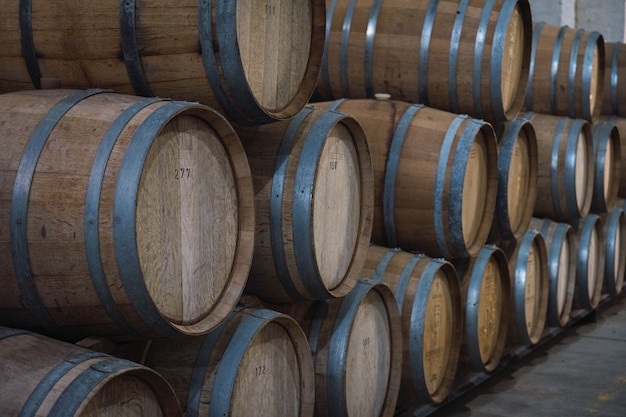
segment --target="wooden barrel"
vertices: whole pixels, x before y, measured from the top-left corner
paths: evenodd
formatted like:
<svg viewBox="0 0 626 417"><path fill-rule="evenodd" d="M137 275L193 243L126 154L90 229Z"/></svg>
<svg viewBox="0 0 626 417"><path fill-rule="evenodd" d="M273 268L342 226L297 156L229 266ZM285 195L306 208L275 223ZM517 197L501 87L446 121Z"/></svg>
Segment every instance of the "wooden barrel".
<svg viewBox="0 0 626 417"><path fill-rule="evenodd" d="M351 292L342 298L310 302L286 304L279 306L280 310L297 319L307 335L313 358L315 373L315 417L390 417L394 415L400 389L402 369L402 334L400 314L393 293L386 284L367 279L359 280Z"/></svg>
<svg viewBox="0 0 626 417"><path fill-rule="evenodd" d="M529 230L534 229L539 231L545 240L548 258L549 290L547 313L547 325L565 327L569 322L573 303L576 280L576 264L577 260L576 251L577 244L573 228L569 224L556 222L546 219L533 218L529 226Z"/></svg>
<svg viewBox="0 0 626 417"><path fill-rule="evenodd" d="M327 1L327 18L325 52L316 92L318 101L344 98L373 98L376 93L387 93L397 100L418 103L452 112L490 120L512 119L521 108L529 70L532 26L530 8L527 0L499 0L383 1L356 2L347 0Z"/></svg>
<svg viewBox="0 0 626 417"><path fill-rule="evenodd" d="M493 220L497 187L497 149L493 127L483 121L426 107L393 100L370 100L364 99L329 102L316 104L353 115L364 129L372 158L374 173L374 219L372 242L387 247L399 247L405 250L422 252L430 256L450 259L475 255L485 243Z"/></svg>
<svg viewBox="0 0 626 417"><path fill-rule="evenodd" d="M2 381L0 393L0 416L97 417L115 417L119 416L138 417L182 417L181 409L171 386L155 371L133 362L98 353L70 344L21 330L0 327L0 381Z"/></svg>
<svg viewBox="0 0 626 417"><path fill-rule="evenodd" d="M618 135L620 139L620 155L622 156L626 155L626 119L621 117L613 116L603 117L602 116L601 120L613 125L614 125L618 132ZM626 198L626 169L622 169L623 163L622 165L620 159L620 169L618 169L619 176L618 183L618 195L621 199Z"/></svg>
<svg viewBox="0 0 626 417"><path fill-rule="evenodd" d="M503 250L495 246L490 245L483 247L476 257L457 261L454 263L461 281L461 290L465 321L464 338L461 353L461 360L476 372L492 372L501 361L507 341L509 324L512 310L510 306L511 294L510 278L507 260Z"/></svg>
<svg viewBox="0 0 626 417"><path fill-rule="evenodd" d="M246 290L268 301L278 303L306 300L318 300L344 296L354 287L364 263L371 236L373 201L373 176L370 156L365 135L357 121L348 115L307 106L292 120L251 128L237 128L247 153L254 181L256 209L256 241L250 276Z"/></svg>
<svg viewBox="0 0 626 417"><path fill-rule="evenodd" d="M590 124L581 119L577 119L532 113L527 113L524 117L530 120L534 126L537 134L538 152L538 165L537 198L534 211L535 217L546 217L557 221L572 222L584 217L589 213L593 194L594 178L594 165L593 140Z"/></svg>
<svg viewBox="0 0 626 417"><path fill-rule="evenodd" d="M147 351L145 364L153 368L171 383L177 395L186 417L213 416L245 416L274 417L279 416L312 417L314 412L315 382L311 352L304 332L295 320L287 315L267 309L237 307L222 325L205 336L182 340L164 339L153 341Z"/></svg>
<svg viewBox="0 0 626 417"><path fill-rule="evenodd" d="M251 175L242 145L230 124L213 110L198 104L113 94L102 90L45 90L0 94L0 136L5 138L5 151L0 154L0 173L6 185L0 189L1 249L0 320L8 326L28 328L36 327L61 338L75 339L92 335L126 337L172 337L202 334L217 326L236 304L244 288L253 252L254 206Z"/></svg>
<svg viewBox="0 0 626 417"><path fill-rule="evenodd" d="M323 53L325 10L323 2L311 0L285 0L272 3L234 0L217 2L184 0L176 2L100 1L97 6L87 7L83 2L71 1L52 4L28 1L2 0L0 4L3 11L0 21L0 45L0 92L38 88L51 84L64 88L111 88L121 93L175 98L181 100L198 101L220 110L232 120L242 124L258 124L292 117L306 104L315 87Z"/></svg>
<svg viewBox="0 0 626 417"><path fill-rule="evenodd" d="M593 137L595 161L594 187L591 205L591 211L598 214L604 213L610 210L615 204L618 194L620 184L621 152L620 134L615 124L607 121L598 121L593 126Z"/></svg>
<svg viewBox="0 0 626 417"><path fill-rule="evenodd" d="M617 207L601 216L605 239L605 259L604 292L612 296L620 294L623 288L624 282L624 275L626 271L626 217L623 207Z"/></svg>
<svg viewBox="0 0 626 417"><path fill-rule="evenodd" d="M458 363L463 331L461 298L459 282L453 265L447 261L378 246L370 246L368 257L362 273L362 277L370 277L375 281L381 281L389 286L395 295L401 315L404 345L403 354L403 365L400 401L403 405L431 403L439 404L446 399L453 385Z"/></svg>
<svg viewBox="0 0 626 417"><path fill-rule="evenodd" d="M532 50L529 78L526 91L525 108L529 111L584 119L590 122L595 121L600 114L603 99L604 89L605 56L604 41L601 33L540 22L533 25Z"/></svg>
<svg viewBox="0 0 626 417"><path fill-rule="evenodd" d="M600 302L604 280L605 260L605 241L601 218L597 215L593 214L589 214L574 225L576 232L578 253L577 256L576 279L576 289L574 302L576 308L594 310Z"/></svg>
<svg viewBox="0 0 626 417"><path fill-rule="evenodd" d="M527 119L518 118L502 127L502 132L498 136L498 185L494 221L492 233L496 233L500 239L507 241L519 239L526 231L533 214L537 193L538 158L537 139L534 127Z"/></svg>
<svg viewBox="0 0 626 417"><path fill-rule="evenodd" d="M626 117L626 83L626 48L622 42L605 42L605 59L604 82L604 91L602 109L602 114L607 115L613 115L621 117Z"/></svg>
<svg viewBox="0 0 626 417"><path fill-rule="evenodd" d="M513 344L522 345L535 345L540 341L546 324L549 290L548 257L545 240L538 230L528 230L516 243L512 252L507 255L511 281L512 317L509 338Z"/></svg>

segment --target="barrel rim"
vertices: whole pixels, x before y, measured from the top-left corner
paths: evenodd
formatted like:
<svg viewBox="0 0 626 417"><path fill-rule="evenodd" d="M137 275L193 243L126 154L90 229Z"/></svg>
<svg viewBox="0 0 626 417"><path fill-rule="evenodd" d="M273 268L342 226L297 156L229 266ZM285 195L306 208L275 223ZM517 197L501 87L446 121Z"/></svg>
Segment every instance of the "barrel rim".
<svg viewBox="0 0 626 417"><path fill-rule="evenodd" d="M616 295L620 294L623 288L624 278L626 270L626 236L626 214L623 209L619 207L615 207L608 215L605 221L605 235L606 239L605 254L605 287L609 295ZM614 265L615 258L619 259L619 266L616 272ZM616 244L619 244L619 253L615 249ZM618 231L620 239L617 243L616 238Z"/></svg>
<svg viewBox="0 0 626 417"><path fill-rule="evenodd" d="M592 133L594 146L595 160L595 175L594 186L591 210L596 213L603 213L607 212L614 206L618 196L619 188L621 153L620 133L615 124L604 121L599 121L593 126ZM611 164L613 171L609 173L611 187L607 195L604 191L605 187L604 181L607 167L606 166L607 156L611 158ZM607 149L610 141L612 154L607 155Z"/></svg>
<svg viewBox="0 0 626 417"><path fill-rule="evenodd" d="M602 226L600 217L595 214L589 214L577 223L578 235L578 257L576 271L576 299L581 307L587 309L594 310L599 303L602 293L604 271L605 267L604 262L605 251L604 242L604 232ZM589 292L588 275L589 249L592 233L595 230L598 240L597 245L598 251L597 255L598 265L596 283L593 292Z"/></svg>

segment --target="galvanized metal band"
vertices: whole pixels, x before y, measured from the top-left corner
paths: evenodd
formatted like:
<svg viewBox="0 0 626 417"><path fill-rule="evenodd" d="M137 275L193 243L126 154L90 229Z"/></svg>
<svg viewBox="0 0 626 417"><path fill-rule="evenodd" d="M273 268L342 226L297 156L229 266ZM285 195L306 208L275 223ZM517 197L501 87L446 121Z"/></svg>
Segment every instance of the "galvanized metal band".
<svg viewBox="0 0 626 417"><path fill-rule="evenodd" d="M245 317L234 332L219 362L215 375L215 380L220 382L214 384L209 407L208 417L222 417L231 414L231 400L241 362L252 341L261 329L273 320L281 316L280 313L266 309L260 309Z"/></svg>
<svg viewBox="0 0 626 417"><path fill-rule="evenodd" d="M152 96L154 95L147 81L141 60L137 38L136 21L136 0L120 0L120 24L121 46L123 56L127 72L132 86L136 94L142 96Z"/></svg>
<svg viewBox="0 0 626 417"><path fill-rule="evenodd" d="M595 166L592 206L596 210L593 212L604 213L610 211L608 207L604 190L605 186L604 182L605 178L607 151L608 143L612 140L611 131L615 126L603 121L600 121L596 123L593 133L593 146L595 161L593 165Z"/></svg>
<svg viewBox="0 0 626 417"><path fill-rule="evenodd" d="M538 42L540 37L541 32L544 26L545 26L545 22L537 23L533 31L532 41L531 54L529 69L529 74L526 91L525 104L526 109L530 110L533 109L534 101L534 76Z"/></svg>
<svg viewBox="0 0 626 417"><path fill-rule="evenodd" d="M342 99L338 99L334 101L328 106L327 111L340 111L339 108L347 99L343 98Z"/></svg>
<svg viewBox="0 0 626 417"><path fill-rule="evenodd" d="M551 113L557 114L557 97L556 99L558 88L558 75L560 56L565 34L569 28L567 26L563 26L559 31L555 42L554 49L552 57L550 75L550 105Z"/></svg>
<svg viewBox="0 0 626 417"><path fill-rule="evenodd" d="M292 235L299 237L293 241L294 252L299 273L302 278L302 283L311 298L316 299L322 299L329 298L329 291L321 280L314 247L313 234L313 194L315 187L316 173L320 158L329 133L335 125L345 118L345 114L331 111L323 113L314 123L310 129L304 141L295 177L293 195L293 208Z"/></svg>
<svg viewBox="0 0 626 417"><path fill-rule="evenodd" d="M165 126L168 121L182 111L190 107L190 103L180 102L170 102L152 112L137 128L128 146L119 170L118 179L114 197L113 222L114 250L121 281L127 296L135 311L148 326L161 336L170 337L180 337L179 333L165 320L156 307L146 286L141 268L136 240L136 206L140 180L148 152L160 130Z"/></svg>
<svg viewBox="0 0 626 417"><path fill-rule="evenodd" d="M419 261L420 261L426 256L423 254L416 254L407 262L400 276L396 290L395 295L399 311L402 311L404 300L404 294L405 294L414 270Z"/></svg>
<svg viewBox="0 0 626 417"><path fill-rule="evenodd" d="M472 82L474 113L480 117L484 117L484 112L482 98L482 75L483 57L487 34L489 28L490 16L496 0L487 0L482 10L482 14L476 36L474 52L474 57L472 77Z"/></svg>
<svg viewBox="0 0 626 417"><path fill-rule="evenodd" d="M515 265L514 276L512 280L514 284L513 293L514 297L513 301L515 314L515 329L518 336L523 345L533 344L527 331L526 320L526 291L527 269L530 251L538 231L534 230L530 230L525 233L519 243L519 248L517 252L517 261Z"/></svg>
<svg viewBox="0 0 626 417"><path fill-rule="evenodd" d="M497 120L507 120L506 111L503 104L502 89L502 76L505 47L507 46L508 28L514 11L518 4L518 0L509 0L504 2L499 12L493 39L491 54L490 69L490 92L491 106L493 117Z"/></svg>
<svg viewBox="0 0 626 417"><path fill-rule="evenodd" d="M342 93L344 97L351 97L350 88L350 79L348 73L348 58L351 30L352 19L357 0L350 0L347 7L343 22L340 49L340 63L339 70L341 83Z"/></svg>
<svg viewBox="0 0 626 417"><path fill-rule="evenodd" d="M577 151L577 147L580 134L586 121L581 119L572 119L566 145L564 177L565 186L564 190L566 199L566 210L569 216L580 217L583 215L579 207L578 198L576 191ZM593 149L591 153L587 153L586 160L593 157ZM585 178L592 173L587 172ZM586 145L585 149L586 151L590 148ZM586 170L588 165L586 164L583 168ZM586 192L586 183L585 190Z"/></svg>
<svg viewBox="0 0 626 417"><path fill-rule="evenodd" d="M64 376L78 365L88 360L109 356L102 353L94 352L85 352L72 355L68 357L54 367L38 384L32 391L19 412L18 417L35 417L39 408L51 391Z"/></svg>
<svg viewBox="0 0 626 417"><path fill-rule="evenodd" d="M482 120L474 119L470 119L466 125L462 133L456 149L453 162L448 195L456 197L464 195L464 187L466 170L473 144L479 131L486 124ZM448 198L448 225L450 232L450 241L454 256L469 256L468 249L463 234L463 218L462 214L463 206L463 198Z"/></svg>
<svg viewBox="0 0 626 417"><path fill-rule="evenodd" d="M236 314L244 308L241 306L236 306L229 314L225 320L217 327L213 330L206 334L203 340L195 359L192 374L190 379L186 406L185 411L185 417L199 417L200 413L200 407L202 396L202 391L207 371L215 346L220 339L228 323L233 317Z"/></svg>
<svg viewBox="0 0 626 417"><path fill-rule="evenodd" d="M412 121L419 110L421 110L424 106L420 104L408 107L402 116L394 132L391 143L385 169L383 191L383 215L387 245L390 247L399 247L397 238L394 209L395 209L395 190L400 157L401 157L405 139Z"/></svg>
<svg viewBox="0 0 626 417"><path fill-rule="evenodd" d="M568 113L569 117L574 118L576 117L575 105L576 85L576 78L578 71L577 62L578 64L578 56L581 40L585 31L583 28L576 31L570 53L570 57L568 71L567 91ZM580 100L583 105L586 100L584 93L585 79L583 76L581 82L583 91ZM587 100L589 97L587 94Z"/></svg>
<svg viewBox="0 0 626 417"><path fill-rule="evenodd" d="M459 109L457 87L458 60L459 56L458 55L465 16L469 1L470 0L461 0L457 9L457 12L451 33L449 59L448 88L448 101L451 113L459 113Z"/></svg>
<svg viewBox="0 0 626 417"><path fill-rule="evenodd" d="M37 164L48 139L55 127L68 111L81 101L96 94L106 92L106 90L95 89L76 92L66 97L54 106L36 127L25 149L17 171L11 200L10 227L10 237L11 251L17 283L23 302L37 321L46 331L62 339L67 337L64 331L59 328L43 304L32 273L27 242L27 213L31 187Z"/></svg>
<svg viewBox="0 0 626 417"><path fill-rule="evenodd" d="M452 194L443 192L446 182L446 173L449 166L449 160L451 151L458 131L460 127L469 117L466 115L458 115L452 122L449 127L444 138L439 157L435 181L434 202L433 214L434 218L435 237L439 248L445 258L452 259L454 257L446 241L444 221L443 220L443 196Z"/></svg>
<svg viewBox="0 0 626 417"><path fill-rule="evenodd" d="M615 209L610 212L605 227L606 232L605 241L605 273L604 282L610 295L615 294L621 290L616 284L620 281L619 274L624 272L615 269L615 261L623 262L620 258L620 253L619 253L621 242L617 243L617 239L624 231L620 229L620 221L623 215L623 210L619 209Z"/></svg>
<svg viewBox="0 0 626 417"><path fill-rule="evenodd" d="M22 329L6 328L1 328L0 331L0 341L4 339L16 336L23 335L27 335L32 333L30 332Z"/></svg>
<svg viewBox="0 0 626 417"><path fill-rule="evenodd" d="M297 134L303 122L316 109L308 106L302 109L291 121L286 130L283 136L276 159L271 191L270 208L270 237L274 264L280 283L287 295L295 301L302 301L305 299L293 282L288 269L284 248L283 233L283 200L285 192L284 185L287 169L293 148L298 138Z"/></svg>
<svg viewBox="0 0 626 417"><path fill-rule="evenodd" d="M329 344L327 363L327 367L328 371L326 376L327 398L328 409L333 410L334 417L348 417L346 398L346 360L349 336L360 305L365 296L373 287L371 280L362 280L357 282L353 290L342 299L334 324L331 338Z"/></svg>
<svg viewBox="0 0 626 417"><path fill-rule="evenodd" d="M110 358L94 364L90 366L74 379L60 395L48 414L49 417L62 417L73 416L90 393L100 384L106 379L115 374L126 369L135 369L139 366L132 362L122 359L114 358Z"/></svg>
<svg viewBox="0 0 626 417"><path fill-rule="evenodd" d="M336 8L338 0L330 0L328 6L327 6L325 31L324 48L322 59L320 74L320 79L321 83L329 96L330 96L332 91L330 81L328 58L329 48L329 41L335 8Z"/></svg>
<svg viewBox="0 0 626 417"><path fill-rule="evenodd" d="M434 26L434 22L439 2L439 0L430 0L426 12L421 33L419 49L418 85L418 98L421 103L427 106L429 105L429 86L428 81L430 45Z"/></svg>
<svg viewBox="0 0 626 417"><path fill-rule="evenodd" d="M618 79L619 58L619 54L622 43L615 43L613 46L613 50L611 62L611 72L610 76L611 94L611 103L612 113L616 115L619 114L619 110L618 85L619 77Z"/></svg>
<svg viewBox="0 0 626 417"><path fill-rule="evenodd" d="M596 227L596 222L599 221L599 217L594 214L588 214L582 221L581 229L578 247L576 274L576 288L578 299L581 304L581 307L586 308L594 307L592 301L593 294L590 293L588 279L588 268L590 260L590 254L589 252L592 234ZM600 279L600 277L596 277L596 279Z"/></svg>
<svg viewBox="0 0 626 417"><path fill-rule="evenodd" d="M560 181L561 175L564 171L560 168L560 164L565 164L565 162L560 159L560 152L561 136L565 127L565 125L569 119L563 116L559 121L555 130L552 147L550 180L551 188L551 196L553 208L556 218L561 219L566 217L561 206L560 197L562 194L560 188Z"/></svg>
<svg viewBox="0 0 626 417"><path fill-rule="evenodd" d="M329 301L327 300L316 301L314 312L307 337L311 351L314 370L317 369L316 360L317 362L317 353L319 345L319 340L324 322L328 313Z"/></svg>
<svg viewBox="0 0 626 417"><path fill-rule="evenodd" d="M410 334L405 336L409 342L409 370L411 377L411 381L416 385L416 392L421 393L425 393L429 392L424 372L424 334L431 329L426 329L425 322L427 311L429 295L437 273L442 268L442 262L436 259L431 259L427 265L419 279L411 310L410 319ZM425 401L431 400L428 398L421 398Z"/></svg>
<svg viewBox="0 0 626 417"><path fill-rule="evenodd" d="M555 222L554 230L551 239L548 254L548 269L550 280L549 288L548 311L547 315L550 322L556 325L560 321L558 304L559 290L559 281L561 265L561 252L563 245L568 244L567 236L570 226L564 223ZM550 227L552 222L550 221L545 221L541 230L542 235L547 240Z"/></svg>
<svg viewBox="0 0 626 417"><path fill-rule="evenodd" d="M480 349L480 338L478 320L478 314L480 307L481 293L481 289L484 277L483 273L496 249L492 247L486 246L479 253L476 259L471 273L469 277L469 282L466 306L466 330L468 351L468 355L473 368L476 370L486 371L485 364L481 358Z"/></svg>
<svg viewBox="0 0 626 417"><path fill-rule="evenodd" d="M387 268L391 260L396 254L400 252L400 249L389 249L381 259L376 267L374 275L371 279L377 283L382 281Z"/></svg>
<svg viewBox="0 0 626 417"><path fill-rule="evenodd" d="M503 238L507 240L513 240L515 237L510 220L508 203L509 189L508 187L510 174L510 168L515 149L515 145L519 137L519 133L524 126L528 121L522 118L515 118L509 125L503 135L501 143L498 152L498 176L497 189L496 212L504 215L495 216L494 220L498 225Z"/></svg>
<svg viewBox="0 0 626 417"><path fill-rule="evenodd" d="M251 92L244 68L239 47L236 16L238 1L216 1L215 12L215 20L216 24L214 28L217 37L212 41L217 41L220 61L222 80L233 94L226 105L220 100L220 105L224 106L224 110L231 119L242 125L257 125L276 121L263 110ZM236 104L243 114L233 111Z"/></svg>
<svg viewBox="0 0 626 417"><path fill-rule="evenodd" d="M376 33L376 29L378 18L382 4L382 0L375 0L370 11L366 32L364 56L364 79L366 94L367 97L374 97L375 93L374 88L374 71L373 64L374 44Z"/></svg>
<svg viewBox="0 0 626 417"><path fill-rule="evenodd" d="M103 308L119 328L126 333L142 338L143 337L126 319L118 307L111 293L105 275L101 254L99 231L99 221L100 195L108 161L119 136L128 123L142 110L148 106L161 100L157 98L150 98L138 102L125 109L113 122L103 137L93 163L86 192L84 228L85 250L90 275L94 288Z"/></svg>
<svg viewBox="0 0 626 417"><path fill-rule="evenodd" d="M597 32L591 32L587 40L585 47L582 72L582 109L584 118L591 122L594 115L594 108L591 107L591 101L590 97L592 96L591 87L594 84L591 79L594 73L595 73L593 64L595 51L596 46L601 35Z"/></svg>
<svg viewBox="0 0 626 417"><path fill-rule="evenodd" d="M34 87L37 89L41 89L41 80L42 76L38 62L37 53L34 44L32 25L32 0L20 0L19 5L19 24L22 53L26 67Z"/></svg>

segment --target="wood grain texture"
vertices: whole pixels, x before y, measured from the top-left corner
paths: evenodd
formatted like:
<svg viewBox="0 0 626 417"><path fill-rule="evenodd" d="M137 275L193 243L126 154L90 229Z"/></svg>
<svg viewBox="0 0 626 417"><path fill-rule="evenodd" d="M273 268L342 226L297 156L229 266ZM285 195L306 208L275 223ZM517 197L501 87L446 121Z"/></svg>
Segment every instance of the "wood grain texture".
<svg viewBox="0 0 626 417"><path fill-rule="evenodd" d="M73 106L52 130L38 159L28 198L26 242L33 279L43 307L59 327L66 328L69 338L93 335L128 337L131 333L155 336L171 330L176 333L201 334L218 325L237 302L245 284L253 250L254 210L250 172L245 155L234 130L223 117L205 106L156 100L132 116L119 133L108 157L96 156L111 125L131 106L141 102L140 98L103 92L87 98ZM12 241L9 235L10 213L17 166L36 126L58 101L74 92L70 90L43 90L39 92L3 94L5 113L1 135L14 141L13 151L2 164L6 187L2 187L2 251L10 258ZM3 266L3 306L0 315L16 326L33 327L42 325L31 318L26 307L19 303L20 293L16 280L15 260L10 260ZM138 307L136 297L147 297L166 325L167 330L142 314L147 307ZM131 332L107 309L97 289L107 291L120 314L135 331ZM144 161L128 162L128 148L142 141L147 145ZM133 249L136 253L137 271L119 259ZM126 175L129 167L140 174L135 192ZM131 234L132 247L120 251L119 240ZM170 118L161 121L154 115L168 108L174 109ZM102 181L91 175L96 162L102 163ZM133 207L135 215L115 208L125 202ZM87 195L96 184L102 185L99 193L93 195L96 206ZM125 221L134 226L117 235L116 228ZM142 284L129 284L128 275ZM139 140L136 134L141 128L145 134ZM96 244L96 253L87 250ZM96 259L101 263L101 273L97 267Z"/></svg>
<svg viewBox="0 0 626 417"><path fill-rule="evenodd" d="M125 62L134 52L151 95L201 102L248 123L254 124L292 117L305 105L315 86L323 50L324 28L324 6L319 2L307 0L292 1L288 0L244 1L210 5L205 14L201 14L201 2L189 0L179 1L159 0L151 2L138 1L134 4L134 28L137 50L132 52L131 40L124 37L126 28L121 17L123 9L119 2L105 1L88 8L76 0L54 5L33 2L31 15L32 37L37 64L42 78L57 80L61 87L82 89L97 86L128 94L147 94L137 90ZM4 45L0 69L0 90L4 92L34 88L22 54L19 23L19 2L7 0L0 3L4 11L0 24L0 39ZM202 40L205 35L212 39L206 42Z"/></svg>
<svg viewBox="0 0 626 417"><path fill-rule="evenodd" d="M436 4L423 0L418 1L398 0L379 4L373 1L354 3L346 1L326 2L329 9L326 54L316 92L320 100L347 98L373 98L375 93L389 93L393 99L415 103L421 103L444 110L490 120L507 120L515 116L521 107L529 70L532 31L530 9L527 1L498 0L489 8L485 0L471 0L463 7L456 1L440 1Z"/></svg>
<svg viewBox="0 0 626 417"><path fill-rule="evenodd" d="M373 178L370 155L365 136L359 124L350 116L338 113L334 114L318 108L307 107L311 112L302 119L252 128L237 128L249 158L254 180L257 219L255 252L246 291L272 302L287 302L304 299L313 300L344 296L353 288L364 262L371 235L373 196ZM281 280L289 281L286 286Z"/></svg>
<svg viewBox="0 0 626 417"><path fill-rule="evenodd" d="M393 290L401 308L403 336L403 360L401 406L423 403L442 403L446 398L454 382L460 352L463 327L460 288L454 267L449 262L373 245L369 249L367 260L362 272L362 276L380 280Z"/></svg>
<svg viewBox="0 0 626 417"><path fill-rule="evenodd" d="M97 355L83 348L31 333L25 333L3 338L0 342L0 379L2 383L0 411L3 415L17 415L23 407L34 406L35 390L43 390L43 400L32 415L44 416L55 410L62 415L87 417L142 416L168 417L182 416L179 404L171 387L160 375L148 368L129 361L123 361L104 354ZM94 387L86 390L84 384L79 383L87 374L98 372ZM61 372L59 380L51 379L52 371L58 367L65 367L67 371ZM73 397L64 408L61 404L68 395ZM94 355L83 361L76 359L82 355ZM0 331L4 332L9 329L2 327ZM93 371L99 367L105 371Z"/></svg>
<svg viewBox="0 0 626 417"><path fill-rule="evenodd" d="M422 252L434 257L441 256L451 258L475 255L486 241L494 216L497 187L497 150L494 132L490 124L470 118L460 118L455 114L427 107L420 108L412 117L410 112L416 109L410 103L393 100L364 100L346 100L340 103L336 110L351 114L364 129L372 158L374 173L374 219L372 242L383 246L400 247L404 250ZM395 180L386 184L386 175L396 170ZM405 132L400 128L402 117L407 114L404 123L409 124ZM396 242L389 233L389 228L395 229ZM322 102L315 105L328 107L332 102ZM390 204L385 214L385 198ZM397 148L391 157L394 140ZM454 205L458 211L451 210Z"/></svg>
<svg viewBox="0 0 626 417"><path fill-rule="evenodd" d="M312 417L314 407L314 376L310 350L304 333L295 320L285 314L268 315L258 308L237 308L222 326L203 338L195 338L180 342L169 340L154 341L147 352L146 363L153 367L170 381L186 413L204 415L224 410L231 416L252 415L263 417L285 416ZM231 360L237 350L242 352L237 361ZM213 349L207 349L209 339L214 341ZM251 319L257 322L253 327ZM198 372L200 376L191 376Z"/></svg>

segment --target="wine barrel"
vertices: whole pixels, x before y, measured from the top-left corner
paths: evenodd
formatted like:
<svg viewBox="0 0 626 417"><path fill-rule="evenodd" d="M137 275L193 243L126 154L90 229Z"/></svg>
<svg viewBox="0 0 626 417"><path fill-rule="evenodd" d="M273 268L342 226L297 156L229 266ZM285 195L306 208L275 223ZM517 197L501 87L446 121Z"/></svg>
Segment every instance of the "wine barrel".
<svg viewBox="0 0 626 417"><path fill-rule="evenodd" d="M591 310L595 310L601 299L604 280L605 262L605 243L604 232L601 220L599 216L594 214L589 214L574 225L576 232L578 247L576 274L576 289L574 302L576 308Z"/></svg>
<svg viewBox="0 0 626 417"><path fill-rule="evenodd" d="M626 48L622 42L605 42L605 54L604 91L602 109L602 114L607 115L613 115L621 117L626 117L626 88L624 84L626 80Z"/></svg>
<svg viewBox="0 0 626 417"><path fill-rule="evenodd" d="M312 417L314 409L315 381L311 352L304 332L295 320L289 316L272 310L241 306L235 308L223 324L203 337L190 338L180 341L169 339L153 340L147 351L145 364L153 368L171 383L186 417L213 416L245 416L272 417L281 416Z"/></svg>
<svg viewBox="0 0 626 417"><path fill-rule="evenodd" d="M497 149L493 127L483 121L426 107L393 100L372 100L364 99L317 103L316 105L350 114L363 126L372 158L374 177L374 215L372 237L373 243L388 247L399 247L407 251L419 251L433 257L443 257L450 259L475 255L485 243L493 220L497 187Z"/></svg>
<svg viewBox="0 0 626 417"><path fill-rule="evenodd" d="M402 369L402 334L400 314L393 293L386 284L367 279L361 279L346 297L320 301L286 304L277 306L285 313L295 318L300 324L307 335L313 358L315 373L315 417L390 417L394 415L400 389Z"/></svg>
<svg viewBox="0 0 626 417"><path fill-rule="evenodd" d="M521 108L529 72L532 29L530 6L527 0L498 0L384 1L355 2L347 0L327 1L327 18L325 51L315 97L320 101L344 98L373 98L376 93L387 93L397 100L418 103L452 112L490 120L507 120L515 117Z"/></svg>
<svg viewBox="0 0 626 417"><path fill-rule="evenodd" d="M404 342L402 380L399 400L402 405L414 405L428 403L438 404L444 401L452 389L458 364L463 328L460 288L455 269L450 262L440 259L433 259L423 255L415 255L404 251L371 245L362 275L387 284L395 294L401 316Z"/></svg>
<svg viewBox="0 0 626 417"><path fill-rule="evenodd" d="M529 226L529 230L534 229L540 232L545 241L548 257L549 291L546 325L565 327L569 322L574 296L576 280L576 240L572 226L566 223L555 222L548 219L541 219L533 218Z"/></svg>
<svg viewBox="0 0 626 417"><path fill-rule="evenodd" d="M280 1L272 3L234 0L217 2L184 0L176 2L154 1L147 3L131 0L122 2L106 0L90 6L75 0L52 3L25 1L1 0L0 33L0 92L43 88L49 82L64 88L86 89L91 87L110 88L121 93L175 98L179 100L198 101L220 110L232 120L242 124L258 124L292 117L306 104L315 87L323 53L325 10L323 2L314 0Z"/></svg>
<svg viewBox="0 0 626 417"><path fill-rule="evenodd" d="M502 358L506 344L509 330L509 324L512 311L510 307L511 293L510 276L507 260L503 250L495 246L489 245L482 248L476 257L455 261L454 263L461 281L461 288L462 300L464 308L465 325L461 356L461 361L468 367L476 372L483 372L490 373L498 366Z"/></svg>
<svg viewBox="0 0 626 417"><path fill-rule="evenodd" d="M527 113L524 117L530 120L534 126L537 133L538 151L538 165L537 198L534 210L534 217L546 217L557 221L572 222L584 217L589 213L593 194L594 176L594 165L593 140L590 125L585 120L532 113Z"/></svg>
<svg viewBox="0 0 626 417"><path fill-rule="evenodd" d="M603 99L604 89L605 56L604 41L601 33L540 22L533 25L532 50L529 79L527 85L525 103L526 110L541 113L584 119L593 123L600 114Z"/></svg>
<svg viewBox="0 0 626 417"><path fill-rule="evenodd" d="M292 120L255 127L237 129L248 156L254 183L256 208L256 238L254 254L246 292L253 293L267 301L277 303L343 297L354 287L364 263L371 236L373 201L373 176L370 156L364 132L354 118L342 113L326 111L308 105Z"/></svg>
<svg viewBox="0 0 626 417"><path fill-rule="evenodd" d="M74 345L22 330L0 327L0 379L2 386L0 393L0 416L97 417L115 417L119 416L138 417L146 416L163 417L182 417L180 406L171 386L156 372L142 365L85 349Z"/></svg>
<svg viewBox="0 0 626 417"><path fill-rule="evenodd" d="M617 207L601 216L605 240L605 259L604 292L612 296L620 294L623 288L624 282L624 275L626 271L626 216L622 207Z"/></svg>
<svg viewBox="0 0 626 417"><path fill-rule="evenodd" d="M501 239L507 241L520 239L526 231L532 217L537 196L538 154L536 132L529 120L518 118L502 126L502 132L498 135L498 184L494 222L491 230Z"/></svg>
<svg viewBox="0 0 626 417"><path fill-rule="evenodd" d="M621 151L620 134L615 124L604 121L598 121L593 126L592 130L594 147L595 162L594 187L591 205L591 211L595 213L600 214L607 212L614 206L618 195L619 188L621 161Z"/></svg>
<svg viewBox="0 0 626 417"><path fill-rule="evenodd" d="M0 321L12 327L37 328L63 339L75 339L93 335L126 338L175 337L203 334L217 326L237 303L245 285L253 251L254 209L251 175L242 145L230 124L215 111L200 104L113 94L102 90L43 90L0 94L0 136L5 139L5 150L0 156L0 173L6 185L0 189L0 254Z"/></svg>
<svg viewBox="0 0 626 417"><path fill-rule="evenodd" d="M622 156L626 155L626 119L620 117L614 116L610 116L608 117L602 117L601 121L614 125L618 132L618 135L620 139L620 155ZM620 168L618 171L619 175L618 186L618 197L622 198L626 198L626 169L622 169L622 164L620 159Z"/></svg>
<svg viewBox="0 0 626 417"><path fill-rule="evenodd" d="M509 339L514 345L536 345L542 337L546 322L549 292L548 256L545 241L538 230L528 230L515 244L511 252L507 254L511 284L512 314L511 327L509 333Z"/></svg>

